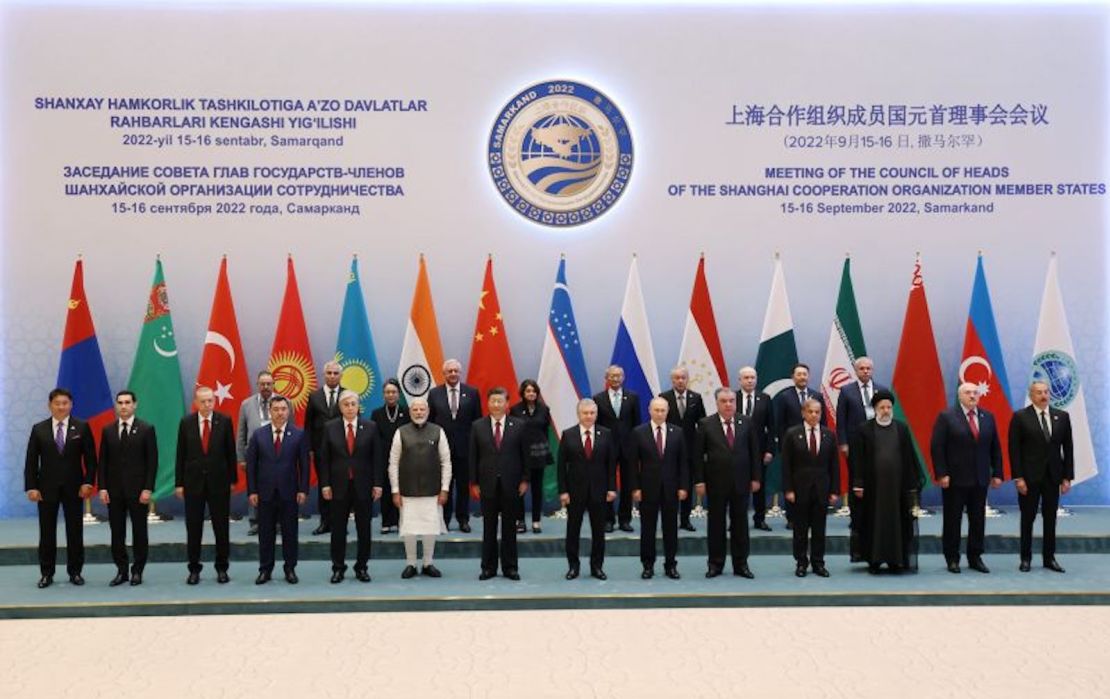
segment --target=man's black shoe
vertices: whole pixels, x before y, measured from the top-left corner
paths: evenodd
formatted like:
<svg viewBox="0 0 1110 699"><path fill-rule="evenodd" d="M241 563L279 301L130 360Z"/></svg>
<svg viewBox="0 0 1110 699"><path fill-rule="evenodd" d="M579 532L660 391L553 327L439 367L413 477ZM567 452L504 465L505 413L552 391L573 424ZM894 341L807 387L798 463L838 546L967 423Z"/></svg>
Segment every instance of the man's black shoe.
<svg viewBox="0 0 1110 699"><path fill-rule="evenodd" d="M109 586L114 587L120 585L126 582L128 582L129 578L127 572L118 572L114 578L110 581Z"/></svg>

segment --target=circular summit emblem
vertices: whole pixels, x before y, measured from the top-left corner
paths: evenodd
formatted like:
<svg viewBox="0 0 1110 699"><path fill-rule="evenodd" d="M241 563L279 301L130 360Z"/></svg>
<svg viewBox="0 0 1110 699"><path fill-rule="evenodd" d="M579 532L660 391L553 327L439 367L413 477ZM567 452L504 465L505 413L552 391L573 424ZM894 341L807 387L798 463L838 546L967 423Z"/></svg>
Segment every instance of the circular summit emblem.
<svg viewBox="0 0 1110 699"><path fill-rule="evenodd" d="M1037 354L1033 361L1032 380L1043 381L1048 384L1050 391L1050 400L1052 407L1059 409L1066 409L1078 394L1080 386L1079 374L1076 363L1070 356L1063 352L1052 350Z"/></svg>
<svg viewBox="0 0 1110 699"><path fill-rule="evenodd" d="M609 98L592 87L574 81L546 81L527 88L510 100L499 113L489 139L488 163L494 182L502 196L517 212L535 222L558 227L580 225L606 212L619 198L628 184L633 162L631 135L622 113Z"/></svg>

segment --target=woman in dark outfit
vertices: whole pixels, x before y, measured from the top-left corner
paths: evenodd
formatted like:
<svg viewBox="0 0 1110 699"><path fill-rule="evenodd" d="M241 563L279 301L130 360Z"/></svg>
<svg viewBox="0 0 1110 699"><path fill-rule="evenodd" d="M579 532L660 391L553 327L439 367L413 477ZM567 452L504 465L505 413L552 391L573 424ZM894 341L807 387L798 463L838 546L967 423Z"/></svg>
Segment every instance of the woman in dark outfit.
<svg viewBox="0 0 1110 699"><path fill-rule="evenodd" d="M525 427L524 440L529 446L530 491L531 497L532 529L533 533L540 533L542 529L540 524L543 507L543 484L545 467L553 462L548 441L548 429L550 425L550 410L543 401L538 385L534 380L526 379L521 383L519 391L521 401L511 408L510 415L524 421ZM521 533L526 531L524 521L524 496L521 496L519 510L521 518L517 523L517 531Z"/></svg>
<svg viewBox="0 0 1110 699"><path fill-rule="evenodd" d="M893 419L894 396L889 390L875 392L872 401L876 416L862 425L849 451L850 456L855 460L853 490L861 500L864 511L860 535L862 556L869 563L869 573L876 574L884 563L894 572L917 569L917 522L914 512L916 497L921 484L921 468L909 428L902 422Z"/></svg>
<svg viewBox="0 0 1110 699"><path fill-rule="evenodd" d="M383 450L383 457L387 459L396 430L401 426L410 422L407 408L400 403L401 389L397 379L391 378L384 383L383 394L386 403L372 412L371 419L377 424ZM379 500L381 515L381 534L397 533L399 522L399 510L393 503L389 477L384 477L383 497Z"/></svg>

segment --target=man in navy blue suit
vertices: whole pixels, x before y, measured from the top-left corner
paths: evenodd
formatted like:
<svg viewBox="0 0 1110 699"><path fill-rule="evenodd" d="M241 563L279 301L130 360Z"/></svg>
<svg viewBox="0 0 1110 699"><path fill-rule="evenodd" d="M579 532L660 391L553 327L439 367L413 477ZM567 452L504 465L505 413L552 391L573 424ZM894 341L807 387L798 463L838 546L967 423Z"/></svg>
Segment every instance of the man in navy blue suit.
<svg viewBox="0 0 1110 699"><path fill-rule="evenodd" d="M309 486L309 441L304 431L289 423L290 408L288 399L282 396L273 396L270 402L271 423L255 431L248 444L246 469L250 505L257 507L259 523L259 545L260 565L256 585L270 581L275 560L276 523L280 521L282 540L285 579L290 585L298 582L295 570L298 558L298 506L305 502Z"/></svg>
<svg viewBox="0 0 1110 699"><path fill-rule="evenodd" d="M934 425L931 441L931 451L936 479L941 488L944 513L942 540L948 571L960 574L960 531L963 512L967 511L969 524L967 554L969 568L982 573L990 573L982 558L984 547L986 497L988 485L995 488L1001 486L1003 475L1002 457L999 437L993 414L978 408L979 394L977 384L967 382L959 385L957 405L940 413Z"/></svg>
<svg viewBox="0 0 1110 699"><path fill-rule="evenodd" d="M849 444L854 442L861 426L874 417L875 412L871 404L872 397L879 391L888 391L887 387L873 382L873 362L868 356L860 356L852 363L857 379L841 387L836 409L836 423L837 439L841 451L847 459L849 455ZM859 562L863 560L858 533L858 524L862 515L862 505L852 490L848 490L847 503L850 509L850 561ZM854 482L853 461L849 458L849 483Z"/></svg>

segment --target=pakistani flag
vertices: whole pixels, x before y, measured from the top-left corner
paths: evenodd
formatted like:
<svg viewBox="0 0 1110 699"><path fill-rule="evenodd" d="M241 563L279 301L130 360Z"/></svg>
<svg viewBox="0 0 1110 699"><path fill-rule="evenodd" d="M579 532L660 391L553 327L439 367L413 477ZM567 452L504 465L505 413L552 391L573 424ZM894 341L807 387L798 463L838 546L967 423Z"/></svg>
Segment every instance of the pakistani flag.
<svg viewBox="0 0 1110 699"><path fill-rule="evenodd" d="M153 496L154 500L167 496L175 489L175 465L178 425L185 413L184 393L171 314L161 261L158 259L138 346L127 388L135 393L138 403L135 416L155 426L159 460Z"/></svg>
<svg viewBox="0 0 1110 699"><path fill-rule="evenodd" d="M335 359L342 367L341 385L359 394L361 412L366 414L383 404L381 375L361 288L357 257L352 259L338 333Z"/></svg>
<svg viewBox="0 0 1110 699"><path fill-rule="evenodd" d="M781 260L776 252L770 297L764 320L755 366L758 377L757 387L773 398L780 391L792 385L792 370L798 359L793 326ZM778 457L768 466L763 485L771 494L781 490L781 474L780 461Z"/></svg>

